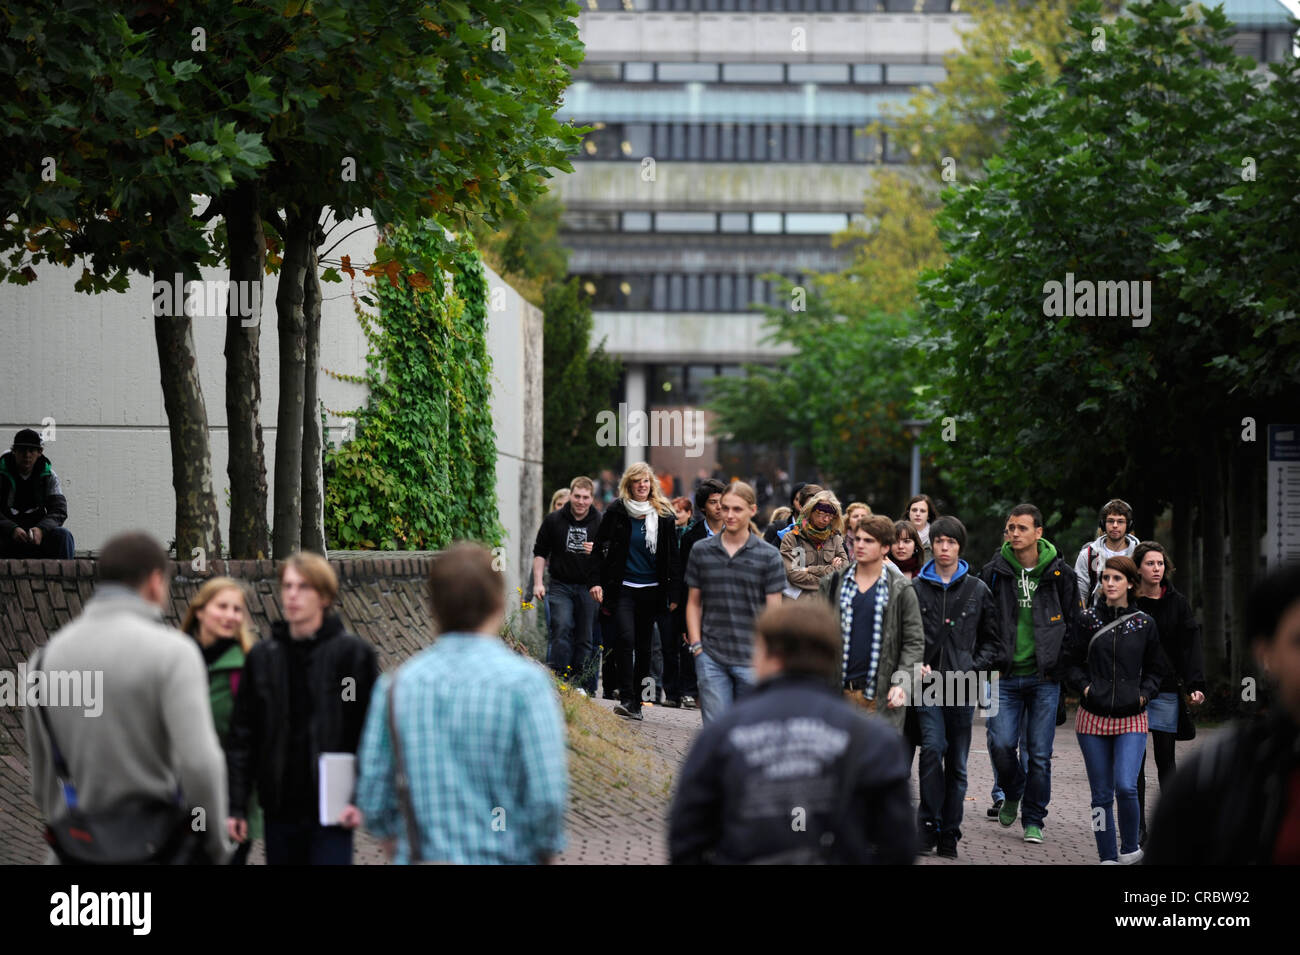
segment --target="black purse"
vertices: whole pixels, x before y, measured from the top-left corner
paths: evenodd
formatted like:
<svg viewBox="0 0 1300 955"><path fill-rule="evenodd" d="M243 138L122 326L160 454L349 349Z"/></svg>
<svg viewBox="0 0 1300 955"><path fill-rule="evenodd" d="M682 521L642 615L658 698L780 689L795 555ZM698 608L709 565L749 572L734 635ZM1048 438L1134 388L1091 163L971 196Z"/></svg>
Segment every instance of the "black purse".
<svg viewBox="0 0 1300 955"><path fill-rule="evenodd" d="M144 796L131 796L109 807L91 812L81 810L71 774L52 731L44 705L38 705L38 711L50 744L55 769L66 807L64 814L47 822L44 836L63 865L139 865L200 864L210 861L203 850L202 834L192 830L190 811L178 794L170 801Z"/></svg>

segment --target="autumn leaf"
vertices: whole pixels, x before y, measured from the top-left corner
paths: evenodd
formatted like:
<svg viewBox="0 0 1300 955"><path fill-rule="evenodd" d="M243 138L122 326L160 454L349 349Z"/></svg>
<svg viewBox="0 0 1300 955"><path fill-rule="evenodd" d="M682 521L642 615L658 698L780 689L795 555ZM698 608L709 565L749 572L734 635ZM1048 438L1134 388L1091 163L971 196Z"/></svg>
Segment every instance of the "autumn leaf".
<svg viewBox="0 0 1300 955"><path fill-rule="evenodd" d="M345 272L349 277L351 279L355 280L355 271L351 265L350 256L344 254L341 258L341 271Z"/></svg>

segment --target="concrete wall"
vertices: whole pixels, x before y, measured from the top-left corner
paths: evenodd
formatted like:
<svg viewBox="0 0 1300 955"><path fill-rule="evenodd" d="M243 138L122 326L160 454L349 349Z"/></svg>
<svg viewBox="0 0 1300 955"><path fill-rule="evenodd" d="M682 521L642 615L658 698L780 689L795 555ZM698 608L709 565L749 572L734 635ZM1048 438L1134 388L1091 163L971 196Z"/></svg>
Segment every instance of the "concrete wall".
<svg viewBox="0 0 1300 955"><path fill-rule="evenodd" d="M73 291L76 272L45 266L32 286L0 286L0 324L6 346L6 371L0 401L0 448L7 450L15 431L53 418L54 438L45 449L69 498L69 522L78 550L97 549L115 531L141 527L166 542L174 537L174 494L171 483L170 451L153 330L151 283L136 276L128 293L87 296ZM511 288L495 295L501 310L489 310L489 349L494 360L493 415L499 438L498 507L512 542L520 539L525 522L520 503L526 482L518 467L524 458L535 460L540 475L540 422L535 429L539 446L525 454L524 408L534 397L540 410L541 320ZM320 396L327 410L328 438L340 444L350 411L365 403L365 386L335 379L327 371L351 375L364 373L367 344L353 310L351 291L362 287L344 278L344 284L325 284L322 310ZM225 315L194 317L194 337L210 429L213 477L224 542L228 541L228 491L224 369ZM262 419L269 484L276 438L278 354L274 301L277 279L268 275L260 330ZM371 261L376 234L368 220L356 220L335 226L324 247L360 228L329 253L333 260L346 253L357 265ZM505 283L488 270L489 300ZM203 278L222 281L228 274L211 270Z"/></svg>

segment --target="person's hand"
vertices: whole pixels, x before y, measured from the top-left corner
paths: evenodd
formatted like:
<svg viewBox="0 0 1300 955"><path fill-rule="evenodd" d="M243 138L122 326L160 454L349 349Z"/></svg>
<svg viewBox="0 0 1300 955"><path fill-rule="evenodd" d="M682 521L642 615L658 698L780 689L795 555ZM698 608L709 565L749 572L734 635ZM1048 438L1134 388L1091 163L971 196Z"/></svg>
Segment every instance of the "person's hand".
<svg viewBox="0 0 1300 955"><path fill-rule="evenodd" d="M228 836L234 841L241 844L247 840L248 834L248 825L246 819L230 817L226 821L226 827Z"/></svg>
<svg viewBox="0 0 1300 955"><path fill-rule="evenodd" d="M1139 700L1140 706L1145 707L1147 703L1147 699L1143 696L1139 695Z"/></svg>
<svg viewBox="0 0 1300 955"><path fill-rule="evenodd" d="M1090 686L1084 687L1083 694L1085 697L1088 696L1090 690Z"/></svg>
<svg viewBox="0 0 1300 955"><path fill-rule="evenodd" d="M363 821L363 816L360 810L354 805L349 804L344 810L340 816L338 821L338 825L350 829L355 829L362 825Z"/></svg>
<svg viewBox="0 0 1300 955"><path fill-rule="evenodd" d="M593 598L598 604L603 603L603 589L599 585L594 587L590 588L589 592Z"/></svg>
<svg viewBox="0 0 1300 955"><path fill-rule="evenodd" d="M832 559L832 569L837 570L843 567L845 563L845 558L837 556Z"/></svg>
<svg viewBox="0 0 1300 955"><path fill-rule="evenodd" d="M677 602L673 602L669 604L669 611L672 612L676 610L678 606Z"/></svg>
<svg viewBox="0 0 1300 955"><path fill-rule="evenodd" d="M585 553L590 554L592 553L594 546L594 542L590 541L585 541L582 545Z"/></svg>
<svg viewBox="0 0 1300 955"><path fill-rule="evenodd" d="M29 534L32 544L39 546L41 543L43 536L43 532L41 528L37 527L33 527L29 532Z"/></svg>
<svg viewBox="0 0 1300 955"><path fill-rule="evenodd" d="M894 686L890 688L887 698L887 707L892 709L905 705L906 697L903 688L899 686Z"/></svg>
<svg viewBox="0 0 1300 955"><path fill-rule="evenodd" d="M1193 705L1199 705L1203 703L1205 699L1204 693L1198 690L1199 691L1193 691L1189 696L1189 702Z"/></svg>
<svg viewBox="0 0 1300 955"><path fill-rule="evenodd" d="M29 539L27 531L20 527L15 527L12 536L13 540L19 542L27 542Z"/></svg>
<svg viewBox="0 0 1300 955"><path fill-rule="evenodd" d="M534 584L533 593L534 600L539 603L543 601L546 593L544 585L539 580Z"/></svg>
<svg viewBox="0 0 1300 955"><path fill-rule="evenodd" d="M923 664L921 668L921 673L922 677L926 677L930 675L932 671L932 669L929 665Z"/></svg>

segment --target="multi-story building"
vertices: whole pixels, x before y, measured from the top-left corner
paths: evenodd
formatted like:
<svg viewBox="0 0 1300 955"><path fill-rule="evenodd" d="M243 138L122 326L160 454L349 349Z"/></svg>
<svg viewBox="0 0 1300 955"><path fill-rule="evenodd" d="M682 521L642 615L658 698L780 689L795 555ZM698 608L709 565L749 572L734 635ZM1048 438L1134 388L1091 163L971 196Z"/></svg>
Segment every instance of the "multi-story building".
<svg viewBox="0 0 1300 955"><path fill-rule="evenodd" d="M804 274L843 268L847 253L832 247L831 237L857 215L881 165L901 161L887 133L869 138L861 132L891 104L902 104L918 86L944 77L943 57L960 44L959 0L587 0L578 25L588 52L558 115L595 128L575 161L575 172L556 181L566 208L562 238L571 251L570 267L593 297L596 340L624 362L623 398L630 410L673 409L696 405L704 380L740 373L743 362L774 360L782 351L763 341L763 318L752 303L775 303L776 288L760 276L774 272L797 282ZM1238 50L1264 61L1290 55L1289 13L1277 0L1228 0L1228 14L1242 26ZM717 445L709 441L702 456L686 459L680 448L628 445L625 455L687 477L718 466ZM725 468L746 473L758 463L731 458Z"/></svg>

